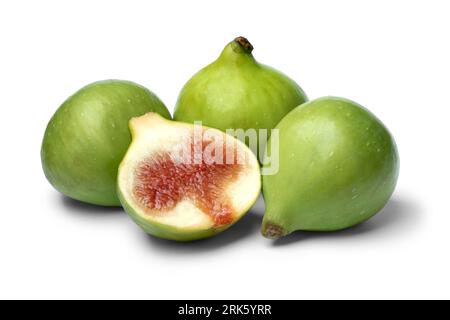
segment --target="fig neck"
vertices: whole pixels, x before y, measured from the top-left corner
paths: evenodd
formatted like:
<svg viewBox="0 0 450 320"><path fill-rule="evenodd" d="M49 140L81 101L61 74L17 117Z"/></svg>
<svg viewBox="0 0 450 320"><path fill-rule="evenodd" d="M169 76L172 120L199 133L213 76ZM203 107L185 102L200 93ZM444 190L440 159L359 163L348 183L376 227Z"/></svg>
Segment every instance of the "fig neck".
<svg viewBox="0 0 450 320"><path fill-rule="evenodd" d="M243 37L238 37L230 42L223 50L221 54L217 60L225 63L229 63L243 65L247 64L250 65L255 65L257 64L252 54L253 47L247 39Z"/></svg>

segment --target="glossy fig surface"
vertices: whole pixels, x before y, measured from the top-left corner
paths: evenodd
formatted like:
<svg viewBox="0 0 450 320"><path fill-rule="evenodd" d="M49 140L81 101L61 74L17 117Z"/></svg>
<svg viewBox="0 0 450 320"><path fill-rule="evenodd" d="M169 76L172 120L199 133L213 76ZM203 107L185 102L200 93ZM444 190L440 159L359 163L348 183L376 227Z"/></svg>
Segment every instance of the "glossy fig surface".
<svg viewBox="0 0 450 320"><path fill-rule="evenodd" d="M124 155L131 141L131 137L128 127L129 118L141 115L151 111L157 112L166 118L170 118L170 114L159 98L147 89L137 84L128 81L116 80L108 80L93 83L81 89L65 101L56 112L48 123L44 136L41 149L41 157L44 173L48 180L57 190L71 198L96 205L115 206L121 205L116 194L116 181L118 166Z"/></svg>
<svg viewBox="0 0 450 320"><path fill-rule="evenodd" d="M252 54L253 47L248 40L242 37L238 37L226 46L217 60L204 68L192 77L185 85L179 95L174 114L174 120L188 122L202 121L203 125L217 128L223 131L230 129L256 130L263 129L269 130L274 128L277 124L289 111L305 102L307 98L303 90L291 79L277 70L256 61Z"/></svg>
<svg viewBox="0 0 450 320"><path fill-rule="evenodd" d="M297 230L314 231L332 231L347 228L363 222L377 213L388 201L394 190L398 176L399 160L396 145L393 138L382 122L366 109L350 100L333 97L324 97L304 104L291 112L278 124L279 134L279 169L276 174L263 176L263 191L266 204L266 212L264 216L262 230L263 235L269 238L278 238ZM268 155L271 151L271 140L266 151Z"/></svg>

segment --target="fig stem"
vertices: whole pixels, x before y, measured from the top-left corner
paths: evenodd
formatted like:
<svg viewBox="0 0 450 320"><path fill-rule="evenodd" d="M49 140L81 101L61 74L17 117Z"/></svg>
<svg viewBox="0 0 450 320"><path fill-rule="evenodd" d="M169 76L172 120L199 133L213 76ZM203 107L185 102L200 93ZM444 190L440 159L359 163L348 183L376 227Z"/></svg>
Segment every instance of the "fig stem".
<svg viewBox="0 0 450 320"><path fill-rule="evenodd" d="M233 42L234 45L232 46L234 51L237 52L242 52L242 51L249 54L253 51L253 45L244 37L240 36L236 38L235 38Z"/></svg>

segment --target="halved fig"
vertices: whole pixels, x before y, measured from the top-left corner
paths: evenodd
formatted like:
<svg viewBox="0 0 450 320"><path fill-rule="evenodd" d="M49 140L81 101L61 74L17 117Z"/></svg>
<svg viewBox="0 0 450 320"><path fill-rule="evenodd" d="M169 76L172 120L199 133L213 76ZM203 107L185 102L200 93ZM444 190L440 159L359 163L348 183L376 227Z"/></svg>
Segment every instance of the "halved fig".
<svg viewBox="0 0 450 320"><path fill-rule="evenodd" d="M243 216L255 202L260 192L261 184L259 165L257 159L247 146L233 137L215 129L204 127L199 124L189 124L167 120L155 113L150 113L130 120L130 128L132 135L132 142L119 168L118 177L118 195L124 208L134 221L149 234L162 238L180 241L190 241L212 236L228 228Z"/></svg>

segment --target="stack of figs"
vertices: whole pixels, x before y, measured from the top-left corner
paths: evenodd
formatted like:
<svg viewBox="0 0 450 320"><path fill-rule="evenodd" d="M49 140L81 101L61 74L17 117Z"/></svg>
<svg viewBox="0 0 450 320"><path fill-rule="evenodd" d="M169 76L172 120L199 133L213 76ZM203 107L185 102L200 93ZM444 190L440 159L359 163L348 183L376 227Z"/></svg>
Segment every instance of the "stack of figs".
<svg viewBox="0 0 450 320"><path fill-rule="evenodd" d="M63 103L48 123L41 148L42 165L48 181L65 196L91 204L106 206L122 206L130 216L143 230L157 237L180 241L189 241L213 236L227 229L245 215L254 204L262 190L266 208L262 224L262 234L268 238L277 239L297 230L312 231L335 231L362 223L380 211L393 193L398 176L399 160L394 139L379 119L359 104L343 98L325 97L310 101L298 84L277 70L257 62L252 54L253 47L247 39L239 36L225 47L218 59L201 70L186 83L179 95L173 117L160 99L149 90L133 82L117 80L100 81L82 88Z"/></svg>

